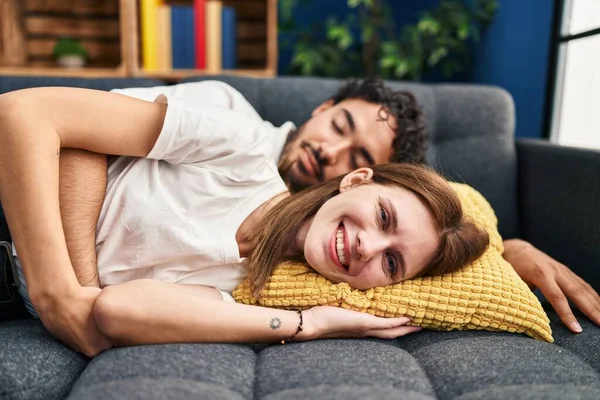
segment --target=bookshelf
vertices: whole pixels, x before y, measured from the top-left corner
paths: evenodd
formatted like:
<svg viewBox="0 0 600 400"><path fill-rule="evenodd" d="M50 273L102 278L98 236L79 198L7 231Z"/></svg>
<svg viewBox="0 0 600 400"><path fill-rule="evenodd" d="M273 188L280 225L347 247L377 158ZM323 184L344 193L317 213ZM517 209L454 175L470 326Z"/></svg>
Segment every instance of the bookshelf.
<svg viewBox="0 0 600 400"><path fill-rule="evenodd" d="M175 82L189 76L209 74L225 74L258 77L269 77L277 74L277 0L220 0L223 6L234 7L236 14L236 49L237 65L235 69L163 69L148 71L143 68L140 11L140 0L0 0L0 75L86 77L92 78L113 77L149 77ZM52 51L57 39L63 36L75 37L81 42L88 52L88 61L85 67L77 68L58 67L52 56ZM165 4L182 5L192 5L194 0L163 0Z"/></svg>

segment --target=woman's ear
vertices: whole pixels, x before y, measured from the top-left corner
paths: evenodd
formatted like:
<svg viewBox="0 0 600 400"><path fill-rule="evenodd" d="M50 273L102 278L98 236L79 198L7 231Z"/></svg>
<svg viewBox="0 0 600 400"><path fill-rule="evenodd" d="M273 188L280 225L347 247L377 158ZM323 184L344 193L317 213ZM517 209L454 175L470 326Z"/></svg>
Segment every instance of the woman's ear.
<svg viewBox="0 0 600 400"><path fill-rule="evenodd" d="M367 167L363 167L355 170L345 175L340 184L340 193L362 184L370 182L373 176L373 170Z"/></svg>
<svg viewBox="0 0 600 400"><path fill-rule="evenodd" d="M313 110L311 116L313 117L330 108L334 105L334 103L333 99L329 99L322 103Z"/></svg>

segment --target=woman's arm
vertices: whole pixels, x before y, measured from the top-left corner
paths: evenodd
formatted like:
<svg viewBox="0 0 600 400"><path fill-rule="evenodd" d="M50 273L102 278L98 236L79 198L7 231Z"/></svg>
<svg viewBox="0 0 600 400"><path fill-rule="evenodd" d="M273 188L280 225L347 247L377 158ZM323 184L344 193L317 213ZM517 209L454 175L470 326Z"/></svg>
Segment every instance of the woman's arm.
<svg viewBox="0 0 600 400"><path fill-rule="evenodd" d="M215 342L222 343L241 343L274 342L291 337L298 329L299 317L297 312L241 304L223 301L217 291L209 287L173 284L150 280L138 280L105 288L100 295L94 308L94 314L101 331L113 341L113 345L118 346L146 344ZM334 307L316 307L303 312L303 329L295 339L299 341L333 337L362 337L371 336L392 339L421 329L408 326L409 318L379 318L369 314L356 312Z"/></svg>
<svg viewBox="0 0 600 400"><path fill-rule="evenodd" d="M60 217L58 172L60 149L65 147L86 149L93 152L135 156L146 156L152 148L160 132L167 105L147 102L111 93L82 89L60 88L37 88L13 92L0 96L0 197L28 285L31 299L45 326L57 337L76 349L91 355L106 347L106 342L98 332L91 314L93 304L99 292L79 285L70 261Z"/></svg>

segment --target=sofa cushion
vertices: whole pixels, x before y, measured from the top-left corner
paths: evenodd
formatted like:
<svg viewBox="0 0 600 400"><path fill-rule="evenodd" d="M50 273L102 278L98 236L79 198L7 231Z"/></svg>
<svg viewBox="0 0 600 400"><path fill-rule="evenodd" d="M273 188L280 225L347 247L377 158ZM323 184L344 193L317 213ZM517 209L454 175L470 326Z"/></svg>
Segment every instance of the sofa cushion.
<svg viewBox="0 0 600 400"><path fill-rule="evenodd" d="M334 393L335 398L352 391L352 388L362 388L363 393L368 391L373 399L380 395L390 397L394 394L397 398L405 393L411 393L413 398L431 398L434 394L428 377L416 361L410 354L388 342L378 342L366 340L323 340L310 342L271 346L259 353L256 369L256 397L261 398L286 398L287 395L308 398L319 393Z"/></svg>
<svg viewBox="0 0 600 400"><path fill-rule="evenodd" d="M88 363L87 358L71 350L56 340L48 333L39 320L27 319L28 320L0 321L0 399L57 399L64 398Z"/></svg>
<svg viewBox="0 0 600 400"><path fill-rule="evenodd" d="M573 306L572 310L582 328L582 332L578 334L573 334L562 322L556 312L548 301L543 298L542 304L550 320L556 344L562 348L567 350L581 358L581 360L587 363L600 374L600 328Z"/></svg>
<svg viewBox="0 0 600 400"><path fill-rule="evenodd" d="M229 399L243 398L247 399L252 397L255 374L256 353L249 347L240 345L202 344L174 344L170 345L140 346L113 349L102 353L93 360L77 382L69 398L74 399L85 399L128 398L127 393L136 398L198 398L198 394L208 399L218 398Z"/></svg>
<svg viewBox="0 0 600 400"><path fill-rule="evenodd" d="M508 399L515 400L553 400L576 399L596 399L600 398L600 389L586 386L549 384L534 384L532 385L492 386L482 390L468 393L454 398L454 400L477 400L481 399L492 400L504 400Z"/></svg>
<svg viewBox="0 0 600 400"><path fill-rule="evenodd" d="M478 332L450 332L444 333L422 332L415 335L409 335L397 344L403 349L407 351L416 359L427 374L439 399L448 399L474 392L478 392L519 385L533 390L532 385L572 385L586 388L600 394L600 374L578 356L556 345L504 333Z"/></svg>

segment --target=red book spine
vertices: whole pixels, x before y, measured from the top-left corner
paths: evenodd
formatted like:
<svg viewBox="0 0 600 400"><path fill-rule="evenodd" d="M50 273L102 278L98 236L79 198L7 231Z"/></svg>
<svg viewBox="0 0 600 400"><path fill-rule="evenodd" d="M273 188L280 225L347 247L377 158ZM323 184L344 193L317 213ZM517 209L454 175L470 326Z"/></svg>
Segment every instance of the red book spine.
<svg viewBox="0 0 600 400"><path fill-rule="evenodd" d="M194 8L195 44L196 48L195 55L196 55L195 66L198 69L206 69L206 49L205 18L205 4L206 0L194 0Z"/></svg>

